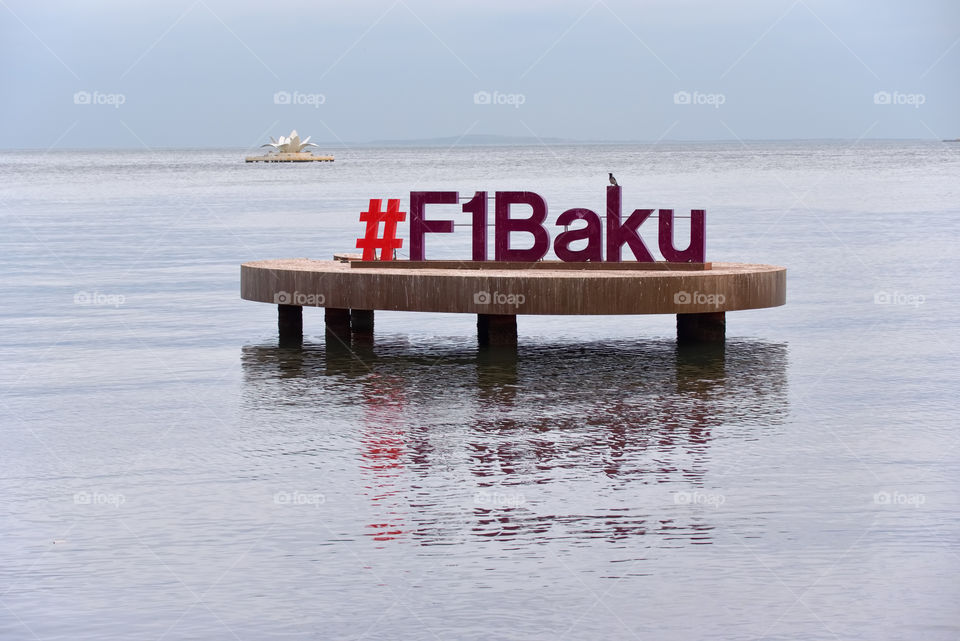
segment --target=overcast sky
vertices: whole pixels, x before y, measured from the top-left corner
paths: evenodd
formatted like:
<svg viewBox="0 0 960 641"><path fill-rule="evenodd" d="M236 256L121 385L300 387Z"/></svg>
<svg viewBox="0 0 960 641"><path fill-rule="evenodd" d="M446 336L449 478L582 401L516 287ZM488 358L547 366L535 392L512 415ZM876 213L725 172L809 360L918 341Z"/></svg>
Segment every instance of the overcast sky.
<svg viewBox="0 0 960 641"><path fill-rule="evenodd" d="M680 140L834 138L954 138L960 136L960 5L956 0L820 0L682 1L558 0L459 2L433 0L337 1L165 0L161 2L0 0L1 148L252 146L294 128L316 140L353 142L489 134L595 140Z"/></svg>

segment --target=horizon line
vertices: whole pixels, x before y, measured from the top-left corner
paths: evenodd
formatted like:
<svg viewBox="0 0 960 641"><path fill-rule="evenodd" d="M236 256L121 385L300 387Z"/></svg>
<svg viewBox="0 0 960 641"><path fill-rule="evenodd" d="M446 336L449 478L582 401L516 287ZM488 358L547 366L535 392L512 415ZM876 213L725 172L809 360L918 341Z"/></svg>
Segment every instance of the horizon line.
<svg viewBox="0 0 960 641"><path fill-rule="evenodd" d="M459 139L455 136L406 139L387 139L361 142L317 141L323 146L337 149L398 147L431 148L436 147L535 146L626 145L698 144L730 143L740 145L749 143L828 142L960 142L960 139L920 138L913 137L897 138L888 137L876 138L843 138L837 137L813 138L767 138L739 139L735 138L638 140L564 139L551 137L538 139L526 136L513 136L494 134L477 134L459 144L450 145L449 141ZM148 148L141 145L106 147L87 146L79 147L58 147L58 152L71 151L138 151L213 150L231 150L248 151L257 147L211 145L207 146L159 146ZM29 147L0 147L0 152L50 152L51 148ZM477 138L501 139L481 142Z"/></svg>

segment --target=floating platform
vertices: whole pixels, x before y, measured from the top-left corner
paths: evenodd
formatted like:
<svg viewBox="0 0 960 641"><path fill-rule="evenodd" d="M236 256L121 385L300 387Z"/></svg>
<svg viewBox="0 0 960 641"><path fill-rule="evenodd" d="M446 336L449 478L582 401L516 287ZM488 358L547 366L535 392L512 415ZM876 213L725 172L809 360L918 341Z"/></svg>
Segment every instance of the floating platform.
<svg viewBox="0 0 960 641"><path fill-rule="evenodd" d="M337 255L337 260L327 261L300 258L249 262L241 265L241 299L278 305L281 340L297 340L302 334L302 306L325 307L327 329L335 333L372 332L374 310L477 314L480 344L516 344L516 315L602 315L677 314L678 341L724 341L726 312L780 306L786 303L786 268L772 265L732 263L565 263L550 261L531 263L511 263L460 261L359 261L348 255Z"/></svg>
<svg viewBox="0 0 960 641"><path fill-rule="evenodd" d="M249 156L245 158L245 162L334 162L334 156L317 156L307 152L288 153L280 152L268 154L261 156Z"/></svg>

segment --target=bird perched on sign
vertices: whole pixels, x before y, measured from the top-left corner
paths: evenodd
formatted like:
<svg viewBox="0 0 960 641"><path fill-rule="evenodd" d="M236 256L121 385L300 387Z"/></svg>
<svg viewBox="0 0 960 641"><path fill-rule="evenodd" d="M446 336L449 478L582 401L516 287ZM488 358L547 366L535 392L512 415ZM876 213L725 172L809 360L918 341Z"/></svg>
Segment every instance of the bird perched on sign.
<svg viewBox="0 0 960 641"><path fill-rule="evenodd" d="M618 183L616 179L613 175L612 172L608 172L609 174L609 181L612 186L618 186Z"/></svg>

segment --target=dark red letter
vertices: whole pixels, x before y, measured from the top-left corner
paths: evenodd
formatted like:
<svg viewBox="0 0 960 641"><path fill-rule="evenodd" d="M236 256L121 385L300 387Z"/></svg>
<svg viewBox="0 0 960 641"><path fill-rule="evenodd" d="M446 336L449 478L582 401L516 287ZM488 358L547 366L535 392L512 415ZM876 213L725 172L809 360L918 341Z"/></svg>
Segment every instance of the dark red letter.
<svg viewBox="0 0 960 641"><path fill-rule="evenodd" d="M487 193L483 191L481 192L476 192L473 198L469 201L463 204L462 209L465 213L472 213L472 259L475 261L487 261Z"/></svg>
<svg viewBox="0 0 960 641"><path fill-rule="evenodd" d="M543 225L547 215L547 206L542 197L533 192L497 192L495 207L495 260L502 261L534 262L544 257L550 246L550 237ZM534 245L528 249L510 249L510 232L528 232L534 236ZM525 219L514 219L509 217L510 204L529 204L533 210L530 217Z"/></svg>
<svg viewBox="0 0 960 641"><path fill-rule="evenodd" d="M428 221L424 219L424 206L429 203L444 204L454 204L458 202L458 192L437 192L426 191L422 192L411 192L410 197L410 260L424 260L424 233L450 233L454 231L453 220L442 220Z"/></svg>
<svg viewBox="0 0 960 641"><path fill-rule="evenodd" d="M566 226L577 220L583 220L587 223L586 227L562 232L556 238L554 244L554 252L560 260L568 262L591 261L602 261L602 226L599 216L594 212L588 209L577 208L565 211L557 219L557 226ZM586 238L588 242L586 248L579 250L573 250L569 248L570 243Z"/></svg>
<svg viewBox="0 0 960 641"><path fill-rule="evenodd" d="M653 210L635 210L621 226L621 186L607 186L607 205L606 220L607 236L606 240L607 262L621 262L621 248L624 243L628 244L638 262L654 262L654 259L637 233L637 228L652 214Z"/></svg>
<svg viewBox="0 0 960 641"><path fill-rule="evenodd" d="M675 248L673 234L673 210L667 209L659 209L659 249L667 262L705 262L705 210L691 210L691 238L687 249L680 251Z"/></svg>

